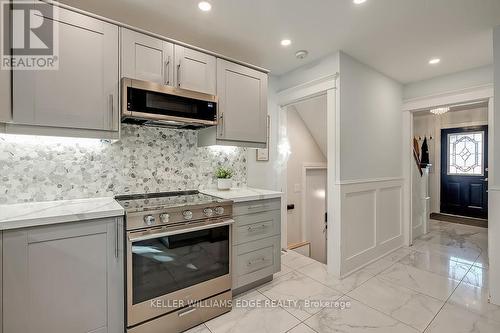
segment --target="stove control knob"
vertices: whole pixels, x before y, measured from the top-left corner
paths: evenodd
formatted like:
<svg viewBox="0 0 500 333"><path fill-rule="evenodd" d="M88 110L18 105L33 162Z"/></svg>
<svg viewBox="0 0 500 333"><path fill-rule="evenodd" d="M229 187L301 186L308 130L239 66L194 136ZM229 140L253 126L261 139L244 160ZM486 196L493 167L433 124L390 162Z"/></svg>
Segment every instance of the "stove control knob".
<svg viewBox="0 0 500 333"><path fill-rule="evenodd" d="M184 219L189 220L193 218L193 214L192 211L188 210L187 210L183 212L183 215Z"/></svg>
<svg viewBox="0 0 500 333"><path fill-rule="evenodd" d="M203 210L205 216L209 217L213 216L214 213L213 209L209 208L205 208L204 211Z"/></svg>
<svg viewBox="0 0 500 333"><path fill-rule="evenodd" d="M216 214L219 215L220 215L224 214L224 208L222 207L216 207L215 210Z"/></svg>
<svg viewBox="0 0 500 333"><path fill-rule="evenodd" d="M155 223L155 217L151 215L148 215L144 217L144 221L147 226L150 226Z"/></svg>
<svg viewBox="0 0 500 333"><path fill-rule="evenodd" d="M167 213L163 213L159 215L161 216L160 217L161 223L168 223L169 221L170 215Z"/></svg>

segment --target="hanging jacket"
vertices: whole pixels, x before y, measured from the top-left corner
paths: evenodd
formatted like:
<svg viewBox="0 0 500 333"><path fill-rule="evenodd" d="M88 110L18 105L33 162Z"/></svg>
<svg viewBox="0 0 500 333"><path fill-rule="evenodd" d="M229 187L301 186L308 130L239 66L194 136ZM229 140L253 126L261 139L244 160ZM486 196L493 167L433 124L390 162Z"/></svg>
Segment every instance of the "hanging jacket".
<svg viewBox="0 0 500 333"><path fill-rule="evenodd" d="M430 164L429 155L429 150L427 142L427 138L425 137L422 144L421 153L422 154L421 159L421 164L428 165L426 164Z"/></svg>

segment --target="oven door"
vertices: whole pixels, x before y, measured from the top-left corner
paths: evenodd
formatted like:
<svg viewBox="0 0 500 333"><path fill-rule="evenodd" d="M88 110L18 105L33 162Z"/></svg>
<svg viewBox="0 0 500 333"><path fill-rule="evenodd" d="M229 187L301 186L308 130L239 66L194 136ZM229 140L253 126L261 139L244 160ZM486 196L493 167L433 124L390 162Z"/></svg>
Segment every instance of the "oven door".
<svg viewBox="0 0 500 333"><path fill-rule="evenodd" d="M166 228L154 228L143 231L127 232L127 326L130 327L188 305L193 302L205 299L231 289L231 225L234 221L230 219L222 219L208 224L204 222L190 224L189 227L181 226Z"/></svg>

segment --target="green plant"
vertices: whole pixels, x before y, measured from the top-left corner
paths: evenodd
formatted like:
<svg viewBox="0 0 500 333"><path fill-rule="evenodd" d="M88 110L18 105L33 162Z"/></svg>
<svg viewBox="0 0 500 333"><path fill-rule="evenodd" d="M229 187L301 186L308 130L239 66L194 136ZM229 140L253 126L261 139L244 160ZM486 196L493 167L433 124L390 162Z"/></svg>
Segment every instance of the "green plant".
<svg viewBox="0 0 500 333"><path fill-rule="evenodd" d="M216 173L215 174L218 179L229 179L232 177L233 173L234 172L230 169L222 167L219 167L216 171Z"/></svg>

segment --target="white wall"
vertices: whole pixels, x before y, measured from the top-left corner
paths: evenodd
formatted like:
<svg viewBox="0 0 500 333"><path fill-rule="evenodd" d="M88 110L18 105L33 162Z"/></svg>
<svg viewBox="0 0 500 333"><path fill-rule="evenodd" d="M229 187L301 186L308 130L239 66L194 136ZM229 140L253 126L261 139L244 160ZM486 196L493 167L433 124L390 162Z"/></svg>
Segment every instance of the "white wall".
<svg viewBox="0 0 500 333"><path fill-rule="evenodd" d="M427 111L423 112L419 112L414 115L414 136L423 138L427 136L428 140L430 162L432 165L429 176L429 194L431 198L430 212L440 212L440 178L439 176L441 163L440 144L441 146L440 131L444 128L449 128L473 126L484 125L488 124L488 107L480 107L471 109L448 112L439 118ZM419 145L422 146L422 141L419 141ZM429 140L430 135L433 139Z"/></svg>
<svg viewBox="0 0 500 333"><path fill-rule="evenodd" d="M494 33L494 98L496 102L494 106L494 111L495 115L493 124L490 123L490 135L492 134L494 145L493 156L489 155L490 161L494 159L493 175L490 171L489 177L490 179L489 186L489 231L488 236L490 267L490 274L489 278L490 284L491 302L500 306L500 176L500 163L497 161L500 156L500 26L495 28Z"/></svg>
<svg viewBox="0 0 500 333"><path fill-rule="evenodd" d="M331 75L338 72L339 53L336 52L321 59L300 67L279 77L278 83L279 91L283 90Z"/></svg>
<svg viewBox="0 0 500 333"><path fill-rule="evenodd" d="M287 216L287 228L288 244L292 244L304 241L306 241L302 224L302 193L305 189L302 188L302 172L304 163L308 163L327 162L326 156L322 152L311 133L293 105L289 106L286 114L287 122L287 135L290 147L290 154L287 165L287 204L295 204L295 209L288 211Z"/></svg>
<svg viewBox="0 0 500 333"><path fill-rule="evenodd" d="M493 66L489 65L452 74L438 77L405 85L403 91L403 96L404 100L426 96L431 96L436 94L459 90L493 83Z"/></svg>
<svg viewBox="0 0 500 333"><path fill-rule="evenodd" d="M341 181L371 179L402 176L402 163L401 159L402 145L401 113L402 97L402 88L400 84L369 67L359 62L345 53L340 53L340 145L340 161L341 165L340 176Z"/></svg>
<svg viewBox="0 0 500 333"><path fill-rule="evenodd" d="M340 133L340 198L341 262L340 275L344 275L403 245L403 227L402 223L403 205L402 136L402 86L397 82L341 52L339 60L340 68L340 104L339 113L340 121L338 129Z"/></svg>

